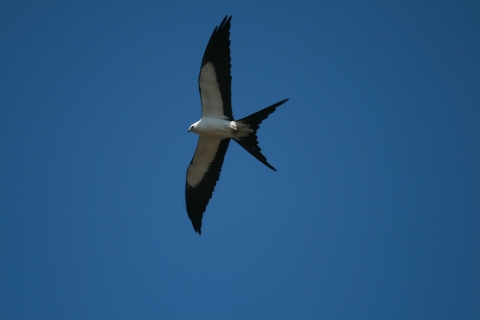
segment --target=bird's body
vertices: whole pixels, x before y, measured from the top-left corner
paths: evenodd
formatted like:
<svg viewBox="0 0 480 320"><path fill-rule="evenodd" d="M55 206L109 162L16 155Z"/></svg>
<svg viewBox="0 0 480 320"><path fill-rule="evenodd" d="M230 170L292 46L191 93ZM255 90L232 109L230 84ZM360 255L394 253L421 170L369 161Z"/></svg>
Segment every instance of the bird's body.
<svg viewBox="0 0 480 320"><path fill-rule="evenodd" d="M215 28L205 51L201 66L199 78L199 87L202 106L202 116L200 120L190 126L188 131L200 135L195 153L187 171L186 186L186 201L187 211L195 231L201 234L202 218L219 177L225 154L231 139L240 144L243 148L268 167L276 171L261 153L256 134L262 121L280 105L284 103L289 99L283 100L249 116L236 121L234 120L231 105L230 45L229 34L231 17L226 16L219 27Z"/></svg>
<svg viewBox="0 0 480 320"><path fill-rule="evenodd" d="M245 137L254 131L249 126L240 122L217 119L210 118L206 117L201 119L190 127L189 131L196 133L202 137L219 138L236 138Z"/></svg>

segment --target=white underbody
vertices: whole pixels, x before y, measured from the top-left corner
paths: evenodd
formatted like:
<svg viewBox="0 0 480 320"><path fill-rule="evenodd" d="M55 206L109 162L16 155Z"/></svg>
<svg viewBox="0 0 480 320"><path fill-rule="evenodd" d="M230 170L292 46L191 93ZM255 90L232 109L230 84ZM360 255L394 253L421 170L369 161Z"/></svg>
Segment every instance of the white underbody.
<svg viewBox="0 0 480 320"><path fill-rule="evenodd" d="M189 132L191 131L198 134L199 136L207 138L218 138L222 139L227 138L235 138L247 136L254 131L247 125L243 123L239 122L213 118L203 118L189 127Z"/></svg>

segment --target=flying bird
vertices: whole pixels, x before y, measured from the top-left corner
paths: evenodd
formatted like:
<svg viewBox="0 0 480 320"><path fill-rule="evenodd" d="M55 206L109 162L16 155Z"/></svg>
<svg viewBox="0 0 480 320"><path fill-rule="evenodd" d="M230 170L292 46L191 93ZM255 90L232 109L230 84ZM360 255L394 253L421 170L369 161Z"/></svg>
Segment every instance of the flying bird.
<svg viewBox="0 0 480 320"><path fill-rule="evenodd" d="M193 132L199 135L198 143L193 157L187 170L185 195L187 212L195 231L201 234L202 218L220 175L221 169L231 138L257 159L272 170L277 171L274 167L268 163L266 158L261 152L257 139L257 131L262 121L275 111L277 107L285 103L288 99L283 100L274 104L240 120L234 120L231 103L231 75L230 38L231 17L226 16L214 30L207 45L201 64L200 72L198 81L202 108L201 119L189 127L188 132Z"/></svg>

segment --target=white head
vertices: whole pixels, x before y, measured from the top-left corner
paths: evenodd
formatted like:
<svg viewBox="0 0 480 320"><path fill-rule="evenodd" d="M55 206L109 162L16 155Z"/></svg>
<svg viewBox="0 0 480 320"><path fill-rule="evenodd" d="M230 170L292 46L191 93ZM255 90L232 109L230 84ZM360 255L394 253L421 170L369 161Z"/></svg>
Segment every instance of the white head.
<svg viewBox="0 0 480 320"><path fill-rule="evenodd" d="M189 127L188 132L192 132L197 133L196 129L198 124L199 124L200 121L197 121L197 122L193 124Z"/></svg>

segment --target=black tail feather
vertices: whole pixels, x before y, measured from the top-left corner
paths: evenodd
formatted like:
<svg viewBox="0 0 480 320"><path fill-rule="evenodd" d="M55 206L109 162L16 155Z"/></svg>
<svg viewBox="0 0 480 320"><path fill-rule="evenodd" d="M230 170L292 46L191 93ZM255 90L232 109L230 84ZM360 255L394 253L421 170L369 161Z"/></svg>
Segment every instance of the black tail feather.
<svg viewBox="0 0 480 320"><path fill-rule="evenodd" d="M288 99L285 99L246 117L236 121L249 125L250 128L255 130L246 137L234 138L234 140L244 148L248 152L272 170L276 171L276 169L268 163L266 158L261 152L261 148L259 147L256 133L259 128L262 121L266 119L269 115L275 111L277 107L288 101Z"/></svg>

